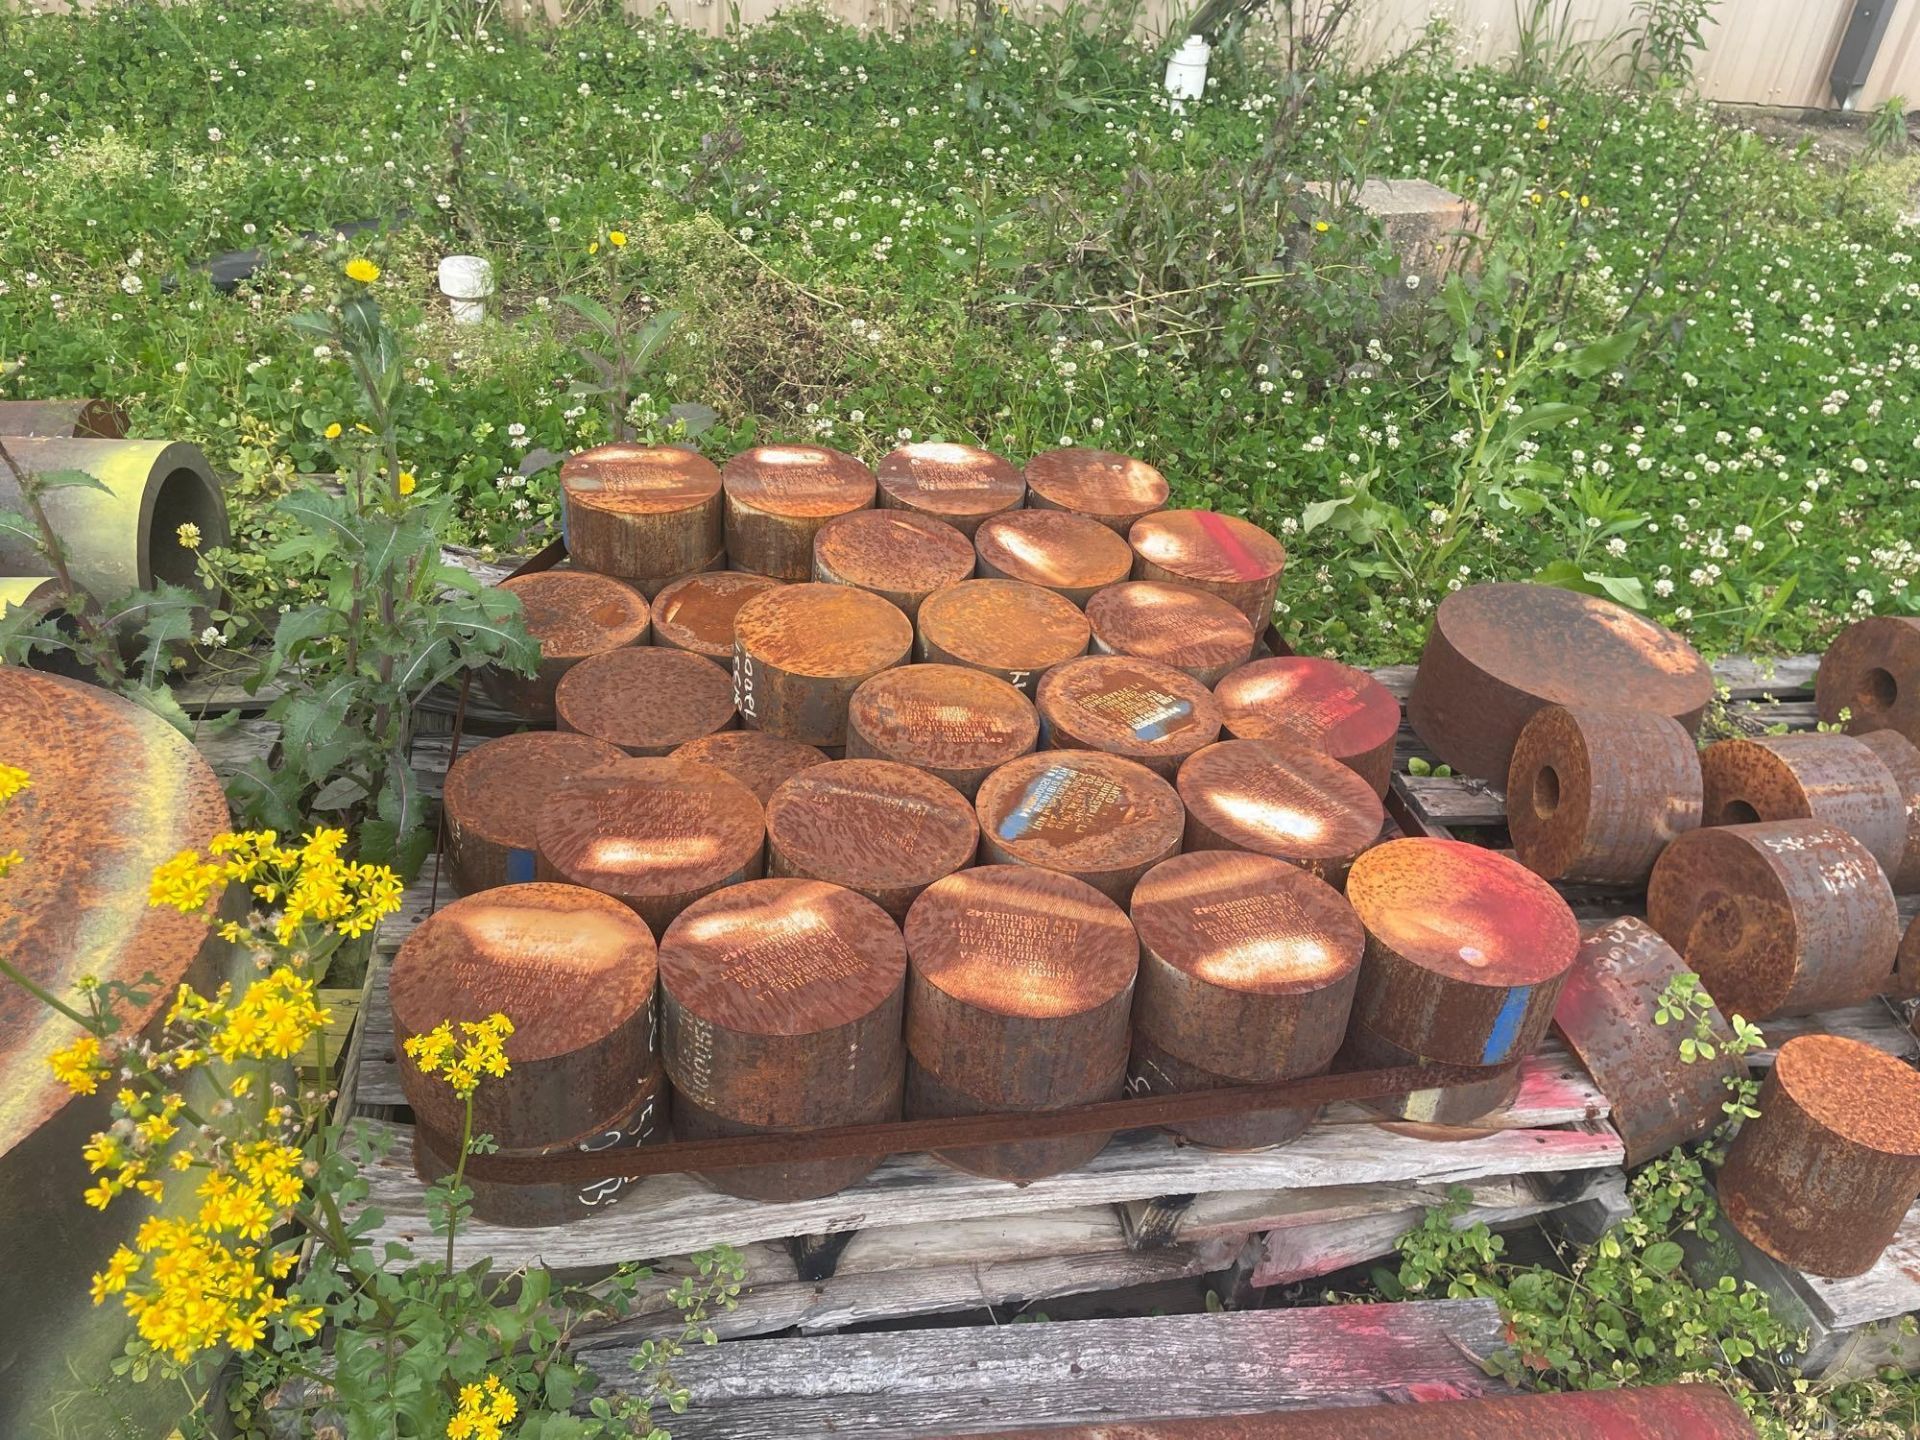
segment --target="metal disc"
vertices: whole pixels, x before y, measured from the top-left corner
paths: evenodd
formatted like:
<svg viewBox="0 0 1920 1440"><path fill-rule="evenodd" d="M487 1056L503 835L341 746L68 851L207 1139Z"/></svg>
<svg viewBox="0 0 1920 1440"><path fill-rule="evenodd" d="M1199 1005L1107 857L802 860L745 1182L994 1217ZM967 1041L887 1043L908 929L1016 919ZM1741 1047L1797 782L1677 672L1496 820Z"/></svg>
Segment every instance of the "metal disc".
<svg viewBox="0 0 1920 1440"><path fill-rule="evenodd" d="M1839 723L1845 710L1847 731L1857 734L1879 729L1893 729L1920 745L1920 618L1888 615L1870 617L1852 623L1830 644L1820 663L1815 682L1815 694L1820 720L1829 724Z"/></svg>
<svg viewBox="0 0 1920 1440"><path fill-rule="evenodd" d="M745 784L764 805L785 780L805 769L825 763L829 757L816 747L761 731L735 730L719 732L691 741L672 752L673 757L713 765Z"/></svg>
<svg viewBox="0 0 1920 1440"><path fill-rule="evenodd" d="M698 653L731 667L734 642L734 622L740 608L755 595L786 582L741 571L713 571L689 576L660 590L653 605L655 635L659 644Z"/></svg>
<svg viewBox="0 0 1920 1440"><path fill-rule="evenodd" d="M983 837L983 861L1034 866L1075 876L1122 904L1146 870L1180 850L1185 815L1173 787L1141 764L1097 752L1063 751L1028 755L1002 765L982 783L975 802Z"/></svg>
<svg viewBox="0 0 1920 1440"><path fill-rule="evenodd" d="M620 761L624 753L610 743L585 735L548 731L533 731L490 739L461 754L445 775L443 798L447 859L456 887L465 895L506 884L533 881L536 866L537 816L547 797L556 789L589 772Z"/></svg>
<svg viewBox="0 0 1920 1440"><path fill-rule="evenodd" d="M521 602L523 625L540 647L541 659L536 676L525 677L495 664L481 671L487 690L500 706L533 721L551 722L554 712L554 691L561 678L580 660L612 650L644 644L651 628L648 601L639 590L619 580L582 570L555 569L504 579L498 588L514 594Z"/></svg>
<svg viewBox="0 0 1920 1440"><path fill-rule="evenodd" d="M650 594L672 578L710 566L723 548L721 476L713 464L692 450L676 446L647 446L615 442L569 456L561 468L563 533L571 559L581 568L631 580Z"/></svg>
<svg viewBox="0 0 1920 1440"><path fill-rule="evenodd" d="M1248 662L1255 644L1255 630L1244 614L1220 597L1189 585L1130 580L1103 588L1087 600L1085 612L1096 652L1149 659L1182 671L1205 685L1214 686L1231 670Z"/></svg>
<svg viewBox="0 0 1920 1440"><path fill-rule="evenodd" d="M923 601L918 617L918 659L962 665L995 675L1031 696L1044 670L1086 653L1090 634L1087 619L1071 602L1045 588L1017 581L972 579L948 588Z"/></svg>
<svg viewBox="0 0 1920 1440"><path fill-rule="evenodd" d="M1879 758L1892 776L1905 805L1906 835L1902 855L1897 867L1889 870L1889 877L1896 891L1903 894L1920 891L1920 749L1894 729L1863 733L1857 738Z"/></svg>
<svg viewBox="0 0 1920 1440"><path fill-rule="evenodd" d="M1167 510L1141 517L1129 527L1128 538L1135 555L1135 579L1172 581L1196 586L1229 601L1257 627L1265 627L1273 618L1274 601L1287 553L1279 541L1249 521L1205 510Z"/></svg>
<svg viewBox="0 0 1920 1440"><path fill-rule="evenodd" d="M1328 754L1366 779L1383 796L1392 773L1395 741L1401 720L1399 701L1368 673L1327 659L1302 656L1283 656L1252 662L1233 671L1214 686L1226 734L1237 739L1291 739Z"/></svg>
<svg viewBox="0 0 1920 1440"><path fill-rule="evenodd" d="M1187 757L1217 739L1220 729L1220 709L1206 687L1182 672L1156 662L1129 657L1101 655L1072 660L1053 668L1040 681L1036 695L1044 745L1058 749L1091 749L1139 761L1163 776L1171 777Z"/></svg>
<svg viewBox="0 0 1920 1440"><path fill-rule="evenodd" d="M1898 871L1904 854L1907 822L1905 796L1881 757L1855 737L1830 733L1804 733L1717 741L1700 754L1704 791L1703 824L1720 826L1789 819L1816 819L1842 828L1861 842L1890 875Z"/></svg>
<svg viewBox="0 0 1920 1440"><path fill-rule="evenodd" d="M779 445L754 448L731 457L723 469L726 548L733 567L789 580L806 580L811 573L813 536L831 518L872 507L877 486L872 471L854 457L824 446Z"/></svg>
<svg viewBox="0 0 1920 1440"><path fill-rule="evenodd" d="M968 537L942 520L897 511L867 510L829 520L813 537L813 578L818 581L851 586L879 595L913 618L928 594L971 577L977 559Z"/></svg>
<svg viewBox="0 0 1920 1440"><path fill-rule="evenodd" d="M632 647L585 659L569 670L554 692L558 728L609 741L634 756L660 756L693 739L732 727L736 722L732 683L726 672L707 660L685 651L652 647Z"/></svg>
<svg viewBox="0 0 1920 1440"><path fill-rule="evenodd" d="M848 758L885 758L921 768L971 798L988 773L1002 763L1034 750L1040 723L1032 703L1016 687L987 673L961 666L920 663L886 670L864 682L851 698L848 719Z"/></svg>
<svg viewBox="0 0 1920 1440"><path fill-rule="evenodd" d="M1096 520L1055 510L1021 510L996 516L982 523L974 537L980 575L985 578L1018 580L1051 590L1082 606L1097 590L1130 577L1133 555L1124 538Z"/></svg>
<svg viewBox="0 0 1920 1440"><path fill-rule="evenodd" d="M1187 811L1186 850L1244 850L1296 865L1336 885L1343 883L1349 867L1360 854L1379 840L1386 817L1381 801L1364 779L1331 757L1283 741L1229 740L1204 747L1181 764L1175 786Z"/></svg>
<svg viewBox="0 0 1920 1440"><path fill-rule="evenodd" d="M1015 465L995 453L967 446L940 442L918 442L900 446L883 457L876 468L881 507L923 514L945 521L971 538L981 522L992 515L1022 506L1026 492L1026 482Z"/></svg>
<svg viewBox="0 0 1920 1440"><path fill-rule="evenodd" d="M867 591L839 585L811 583L780 587L755 596L742 607L735 621L734 695L744 724L811 744L836 747L846 744L847 705L860 684L878 672L906 661L912 649L913 627L901 610Z"/></svg>
<svg viewBox="0 0 1920 1440"><path fill-rule="evenodd" d="M1162 473L1142 460L1115 452L1089 448L1071 447L1034 454L1025 467L1030 507L1067 511L1087 516L1124 536L1134 521L1165 506L1170 490Z"/></svg>

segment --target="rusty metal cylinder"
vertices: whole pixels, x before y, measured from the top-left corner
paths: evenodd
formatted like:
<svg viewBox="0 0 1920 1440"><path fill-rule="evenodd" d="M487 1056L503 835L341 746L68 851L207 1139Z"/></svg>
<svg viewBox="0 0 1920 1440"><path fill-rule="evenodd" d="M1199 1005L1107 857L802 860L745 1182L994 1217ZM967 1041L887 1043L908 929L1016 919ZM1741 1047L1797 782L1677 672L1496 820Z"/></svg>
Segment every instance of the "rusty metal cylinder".
<svg viewBox="0 0 1920 1440"><path fill-rule="evenodd" d="M1710 826L1740 825L1763 821L1814 819L1839 827L1860 841L1889 876L1898 871L1905 852L1907 828L1906 803L1897 781L1880 756L1855 737L1833 733L1805 733L1716 741L1701 753L1704 793L1703 823Z"/></svg>
<svg viewBox="0 0 1920 1440"><path fill-rule="evenodd" d="M912 1117L1042 1111L1118 1098L1124 1086L1139 943L1130 920L1112 901L1069 876L1016 866L990 865L952 875L928 888L911 908L904 928L909 961L906 1039L909 1062L907 1113ZM1098 1134L1052 1141L1011 1142L939 1153L939 1158L970 1173L1023 1182L1074 1168L1096 1155L1111 1136Z"/></svg>
<svg viewBox="0 0 1920 1440"><path fill-rule="evenodd" d="M916 657L921 661L956 665L981 670L1009 683L1031 698L1042 674L1053 666L1085 654L1089 639L1088 620L1071 602L1049 590L1023 582L1000 580L971 580L947 588L924 601L917 619Z"/></svg>
<svg viewBox="0 0 1920 1440"><path fill-rule="evenodd" d="M1380 838L1386 817L1382 802L1364 779L1329 756L1283 741L1231 740L1209 745L1188 758L1180 768L1175 785L1187 815L1183 848L1189 851L1231 850L1255 853L1297 866L1337 887L1343 884L1353 862Z"/></svg>
<svg viewBox="0 0 1920 1440"><path fill-rule="evenodd" d="M736 722L732 682L726 672L705 659L685 651L655 647L628 647L581 660L562 677L554 693L557 728L605 740L632 756L664 756L688 741L733 727Z"/></svg>
<svg viewBox="0 0 1920 1440"><path fill-rule="evenodd" d="M1920 912L1907 923L1897 948L1893 973L1884 993L1898 999L1920 998ZM1920 1015L1915 1015L1916 1023L1920 1023ZM1916 1035L1920 1035L1920 1029L1915 1030Z"/></svg>
<svg viewBox="0 0 1920 1440"><path fill-rule="evenodd" d="M1904 804L1906 831L1899 864L1887 870L1896 893L1907 894L1920 891L1920 748L1893 729L1860 733L1858 740L1878 757L1893 779Z"/></svg>
<svg viewBox="0 0 1920 1440"><path fill-rule="evenodd" d="M1233 671L1215 685L1214 694L1222 713L1223 730L1231 738L1293 741L1325 753L1362 776L1378 795L1385 795L1390 781L1401 715L1398 699L1368 673L1324 658L1284 655L1255 661Z"/></svg>
<svg viewBox="0 0 1920 1440"><path fill-rule="evenodd" d="M1759 1118L1746 1121L1730 1146L1717 1181L1720 1206L1740 1235L1777 1260L1820 1277L1841 1278L1865 1273L1881 1258L1920 1193L1920 1074L1893 1055L1848 1037L1821 1034L1792 1037L1782 1046L1758 1096Z"/></svg>
<svg viewBox="0 0 1920 1440"><path fill-rule="evenodd" d="M747 786L764 805L785 781L804 769L826 763L828 756L816 747L760 731L732 730L718 732L684 744L672 752L674 757L716 766Z"/></svg>
<svg viewBox="0 0 1920 1440"><path fill-rule="evenodd" d="M1009 461L989 451L943 442L915 442L897 448L882 458L876 469L880 507L923 515L950 524L970 539L987 517L1022 506L1027 488L1021 472Z"/></svg>
<svg viewBox="0 0 1920 1440"><path fill-rule="evenodd" d="M866 510L832 519L814 537L812 579L821 582L852 586L876 594L901 609L911 621L917 614L922 602L935 591L972 577L976 559L970 539L945 521L894 511Z"/></svg>
<svg viewBox="0 0 1920 1440"><path fill-rule="evenodd" d="M1134 656L1170 666L1211 687L1251 658L1255 641L1255 628L1240 611L1220 597L1190 585L1128 580L1102 589L1087 600L1085 611L1096 653Z"/></svg>
<svg viewBox="0 0 1920 1440"><path fill-rule="evenodd" d="M1233 604L1258 629L1270 624L1286 552L1279 540L1246 520L1205 510L1165 510L1136 519L1127 532L1134 555L1134 580L1178 582L1206 590Z"/></svg>
<svg viewBox="0 0 1920 1440"><path fill-rule="evenodd" d="M1098 590L1129 578L1133 556L1124 538L1096 520L1052 509L1010 511L984 521L974 535L978 574L983 578L1020 581L1053 591L1080 607Z"/></svg>
<svg viewBox="0 0 1920 1440"><path fill-rule="evenodd" d="M1838 635L1823 655L1815 679L1816 703L1820 720L1831 725L1844 721L1847 732L1857 735L1880 729L1893 729L1920 745L1920 617L1881 615L1854 622Z"/></svg>
<svg viewBox="0 0 1920 1440"><path fill-rule="evenodd" d="M1166 778L1174 777L1185 759L1217 739L1221 728L1220 710L1208 688L1179 670L1135 657L1098 655L1067 661L1043 675L1035 695L1044 749L1090 749L1134 760Z"/></svg>
<svg viewBox="0 0 1920 1440"><path fill-rule="evenodd" d="M463 895L536 879L537 819L544 802L555 790L588 773L620 761L624 754L615 746L589 736L548 731L534 731L487 740L462 754L447 771L443 793L445 858L455 888Z"/></svg>
<svg viewBox="0 0 1920 1440"><path fill-rule="evenodd" d="M568 569L542 571L503 580L499 587L520 599L524 627L540 647L541 657L536 674L530 678L496 664L480 672L485 691L502 709L531 722L550 725L555 720L555 691L562 678L580 661L613 650L645 644L651 630L647 599L637 588L604 575Z"/></svg>
<svg viewBox="0 0 1920 1440"><path fill-rule="evenodd" d="M683 1140L896 1120L901 1112L903 1077L902 1026L907 953L898 927L877 905L841 887L804 879L764 879L740 885L691 905L663 935L660 950L663 1050L674 1091L674 1131ZM791 1201L831 1194L877 1167L879 1156L726 1169L704 1177L725 1193L757 1199Z"/></svg>
<svg viewBox="0 0 1920 1440"><path fill-rule="evenodd" d="M734 643L734 622L741 607L754 596L785 582L740 571L711 571L686 577L660 590L652 605L656 644L703 655L731 671Z"/></svg>
<svg viewBox="0 0 1920 1440"><path fill-rule="evenodd" d="M714 766L673 758L626 759L554 789L541 808L536 821L536 874L584 886L624 902L645 920L656 936L691 903L709 893L764 873L764 808L745 785Z"/></svg>
<svg viewBox="0 0 1920 1440"><path fill-rule="evenodd" d="M1552 586L1529 583L1493 583L1467 587L1449 594L1437 608L1407 704L1407 719L1438 758L1465 775L1499 784L1506 777L1520 730L1535 711L1549 704L1594 705L1649 711L1675 719L1691 733L1696 732L1715 688L1711 672L1695 651L1677 635L1606 599Z"/></svg>
<svg viewBox="0 0 1920 1440"><path fill-rule="evenodd" d="M961 666L924 664L896 667L870 678L854 693L848 709L847 758L887 759L918 767L972 799L988 774L1002 763L1034 751L1040 729L1036 710L1021 690L992 675Z"/></svg>
<svg viewBox="0 0 1920 1440"><path fill-rule="evenodd" d="M1650 712L1557 706L1543 707L1528 720L1517 739L1506 782L1506 815L1514 849L1519 861L1547 880L1606 885L1643 885L1659 855L1674 838L1702 823L1703 796L1700 755L1693 737L1673 719Z"/></svg>
<svg viewBox="0 0 1920 1440"><path fill-rule="evenodd" d="M1487 1067L1484 1080L1411 1092L1403 1096L1377 1098L1361 1102L1367 1109L1386 1118L1419 1126L1461 1127L1471 1125L1512 1104L1522 1085L1518 1067ZM1384 1039L1357 1023L1351 1023L1334 1069L1349 1072L1432 1064L1434 1058Z"/></svg>
<svg viewBox="0 0 1920 1440"><path fill-rule="evenodd" d="M743 725L813 745L838 748L847 744L847 708L855 691L872 676L909 660L914 629L900 609L867 591L839 585L810 583L785 586L755 596L742 607L735 622L733 694Z"/></svg>
<svg viewBox="0 0 1920 1440"><path fill-rule="evenodd" d="M908 765L885 760L849 759L806 768L783 784L767 804L768 875L812 879L846 887L880 905L896 921L903 920L911 903L928 885L973 863L979 837L974 811L966 798L944 781Z"/></svg>
<svg viewBox="0 0 1920 1440"><path fill-rule="evenodd" d="M723 560L722 487L720 471L697 452L679 447L615 443L595 447L568 457L559 471L563 505L563 534L570 558L581 568L625 580L651 597L677 578L716 567Z"/></svg>
<svg viewBox="0 0 1920 1440"><path fill-rule="evenodd" d="M1098 752L1066 751L1031 754L1001 766L982 782L975 800L982 837L982 863L1025 865L1061 872L1077 878L1118 903L1126 904L1138 880L1152 867L1180 851L1185 816L1174 787L1142 765Z"/></svg>
<svg viewBox="0 0 1920 1440"><path fill-rule="evenodd" d="M1034 454L1025 467L1029 508L1065 511L1093 519L1124 537L1135 521L1164 507L1171 491L1164 476L1152 466L1132 456L1093 448L1069 447Z"/></svg>
<svg viewBox="0 0 1920 1440"><path fill-rule="evenodd" d="M827 447L800 444L757 447L733 456L723 468L726 552L733 568L791 581L806 581L812 574L814 536L832 518L873 507L876 490L874 473L852 456Z"/></svg>
<svg viewBox="0 0 1920 1440"><path fill-rule="evenodd" d="M1179 855L1153 868L1135 888L1129 910L1141 943L1141 967L1134 1008L1129 1087L1135 1094L1205 1089L1301 1078L1323 1072L1332 1062L1345 1034L1366 937L1351 907L1327 884L1281 861L1234 850ZM1315 1107L1251 1112L1240 1118L1175 1125L1173 1132L1199 1144L1237 1149L1283 1144L1301 1134L1319 1113Z"/></svg>
<svg viewBox="0 0 1920 1440"><path fill-rule="evenodd" d="M1819 820L1789 820L1697 829L1676 839L1655 865L1648 884L1647 920L1680 954L1726 1013L1754 1020L1860 1002L1885 987L1892 972L1899 935L1897 909L1889 883L1871 853L1845 830Z"/></svg>
<svg viewBox="0 0 1920 1440"><path fill-rule="evenodd" d="M129 418L123 406L98 399L36 400L0 401L0 437L29 436L56 438L120 439L126 436Z"/></svg>

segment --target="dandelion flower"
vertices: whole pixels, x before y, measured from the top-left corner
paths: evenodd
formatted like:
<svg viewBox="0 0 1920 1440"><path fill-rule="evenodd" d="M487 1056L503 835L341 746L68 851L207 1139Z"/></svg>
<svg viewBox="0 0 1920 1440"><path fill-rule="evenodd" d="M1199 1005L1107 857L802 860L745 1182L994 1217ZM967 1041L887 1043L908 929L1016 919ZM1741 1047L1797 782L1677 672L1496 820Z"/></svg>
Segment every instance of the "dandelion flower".
<svg viewBox="0 0 1920 1440"><path fill-rule="evenodd" d="M374 262L364 257L355 257L346 264L343 271L349 279L364 284L371 284L378 280L381 274L380 267Z"/></svg>
<svg viewBox="0 0 1920 1440"><path fill-rule="evenodd" d="M403 496L411 495L416 489L416 478L412 472L402 470L398 477L398 493Z"/></svg>
<svg viewBox="0 0 1920 1440"><path fill-rule="evenodd" d="M625 232L618 230L613 230L608 233L608 240L610 244L617 248L626 246L628 237Z"/></svg>
<svg viewBox="0 0 1920 1440"><path fill-rule="evenodd" d="M1330 228L1328 222L1324 221L1316 221L1314 225L1315 232L1326 233Z"/></svg>
<svg viewBox="0 0 1920 1440"><path fill-rule="evenodd" d="M323 432L324 439L332 440L337 439L342 435L343 431L341 424L337 421L328 425Z"/></svg>

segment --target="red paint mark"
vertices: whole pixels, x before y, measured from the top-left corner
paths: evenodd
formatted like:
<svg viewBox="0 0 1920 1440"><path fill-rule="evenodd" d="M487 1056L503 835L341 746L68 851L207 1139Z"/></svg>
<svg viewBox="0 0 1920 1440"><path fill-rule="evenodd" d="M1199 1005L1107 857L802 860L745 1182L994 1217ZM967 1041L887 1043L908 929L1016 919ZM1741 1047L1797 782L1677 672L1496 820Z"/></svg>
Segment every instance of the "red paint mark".
<svg viewBox="0 0 1920 1440"><path fill-rule="evenodd" d="M1231 528L1226 518L1210 511L1202 511L1195 514L1196 523L1218 549L1222 558L1233 568L1239 579L1249 581L1262 581L1268 578L1269 567L1261 562L1242 539Z"/></svg>

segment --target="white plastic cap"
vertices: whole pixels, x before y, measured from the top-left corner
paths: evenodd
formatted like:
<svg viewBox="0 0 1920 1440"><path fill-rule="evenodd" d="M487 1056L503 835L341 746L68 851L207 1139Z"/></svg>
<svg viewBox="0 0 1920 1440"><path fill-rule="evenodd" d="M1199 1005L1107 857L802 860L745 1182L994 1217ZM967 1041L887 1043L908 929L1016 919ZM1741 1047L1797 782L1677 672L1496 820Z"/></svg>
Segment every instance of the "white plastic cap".
<svg viewBox="0 0 1920 1440"><path fill-rule="evenodd" d="M483 299L493 294L494 284L491 262L482 257L467 255L455 255L442 258L438 267L438 283L442 294L454 299Z"/></svg>

